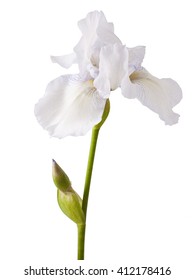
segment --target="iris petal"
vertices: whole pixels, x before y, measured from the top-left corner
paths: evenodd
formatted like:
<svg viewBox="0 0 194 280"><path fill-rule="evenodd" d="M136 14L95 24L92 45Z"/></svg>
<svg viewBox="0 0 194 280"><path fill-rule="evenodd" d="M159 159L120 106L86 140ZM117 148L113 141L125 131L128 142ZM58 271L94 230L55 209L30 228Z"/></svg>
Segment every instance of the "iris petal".
<svg viewBox="0 0 194 280"><path fill-rule="evenodd" d="M139 46L132 48L128 48L128 64L130 75L134 70L138 70L141 69L141 65L143 61L145 54L145 47L143 46Z"/></svg>
<svg viewBox="0 0 194 280"><path fill-rule="evenodd" d="M144 69L140 71L135 71L129 78L131 79L124 79L121 87L123 95L128 98L136 98L144 105L159 115L160 118L168 125L172 125L178 122L179 115L173 112L172 109L175 105L179 103L182 97L182 92L179 86L174 80L170 79L159 79L153 76L147 71Z"/></svg>
<svg viewBox="0 0 194 280"><path fill-rule="evenodd" d="M123 78L128 72L128 51L126 47L121 44L113 44L115 45L110 45L106 46L101 49L100 58L99 70L99 74L95 80L94 79L94 84L97 89L98 89L100 94L105 98L109 98L108 97L110 93L110 90L114 90L119 87Z"/></svg>
<svg viewBox="0 0 194 280"><path fill-rule="evenodd" d="M65 75L58 78L49 83L46 90L45 96L36 104L35 109L35 114L38 120L42 127L48 131L51 136L59 138L62 138L69 135L76 136L84 135L86 133L96 124L101 121L101 119L106 101L100 97L97 91L93 86L93 82L91 80L87 81L82 80L79 75Z"/></svg>
<svg viewBox="0 0 194 280"><path fill-rule="evenodd" d="M87 71L88 65L92 64L94 66L99 66L99 56L101 48L107 44L112 44L120 42L119 38L114 34L114 28L112 23L108 23L103 13L104 12L94 11L89 13L86 17L78 22L78 25L82 33L82 37L78 43L74 48L74 52L76 53L80 72L82 74Z"/></svg>
<svg viewBox="0 0 194 280"><path fill-rule="evenodd" d="M72 66L73 63L76 63L76 55L75 53L71 53L73 54L58 56L51 56L51 59L53 63L57 63L61 66L65 68L70 68L68 67Z"/></svg>

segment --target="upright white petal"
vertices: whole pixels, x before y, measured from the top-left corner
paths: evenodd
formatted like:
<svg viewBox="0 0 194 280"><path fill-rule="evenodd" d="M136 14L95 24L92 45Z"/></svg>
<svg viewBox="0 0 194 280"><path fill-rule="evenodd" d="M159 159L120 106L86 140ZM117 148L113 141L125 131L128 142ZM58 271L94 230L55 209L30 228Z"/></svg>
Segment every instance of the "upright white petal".
<svg viewBox="0 0 194 280"><path fill-rule="evenodd" d="M97 35L98 37L103 43L105 45L119 43L121 43L121 41L114 33L114 27L113 23L111 23L107 22L107 21L102 11L101 13L100 11L101 15L98 26L96 30Z"/></svg>
<svg viewBox="0 0 194 280"><path fill-rule="evenodd" d="M133 71L141 69L141 65L143 61L145 54L145 47L143 46L139 46L132 48L128 48L128 61L129 73L130 75Z"/></svg>
<svg viewBox="0 0 194 280"><path fill-rule="evenodd" d="M101 11L94 11L87 14L86 18L83 19L78 22L78 25L82 33L82 34L88 42L88 45L92 46L93 45L95 40L97 40L96 36L97 36L106 44L112 44L120 42L120 40L114 33L114 28L113 23L111 23L107 22L106 18L103 12Z"/></svg>
<svg viewBox="0 0 194 280"><path fill-rule="evenodd" d="M144 69L140 71L136 71L130 75L129 79L126 78L124 79L121 87L123 95L128 98L136 98L144 105L159 115L160 118L168 125L172 125L178 122L179 115L173 112L172 109L177 103L179 103L182 97L182 92L179 86L174 80L170 79L159 79L153 76L147 71Z"/></svg>
<svg viewBox="0 0 194 280"><path fill-rule="evenodd" d="M75 53L71 53L73 54L58 56L51 56L51 59L53 63L57 63L61 66L65 68L68 68L78 61L76 59L76 55Z"/></svg>
<svg viewBox="0 0 194 280"><path fill-rule="evenodd" d="M102 114L105 106L106 100L101 98L96 90L93 86L93 82L91 80L87 81L83 81L78 75L66 75L58 78L50 82L46 90L45 96L36 104L35 109L35 114L38 120L42 127L48 131L50 135L58 138L62 138L66 136L71 135L76 136L83 135L89 131L94 125L101 121Z"/></svg>
<svg viewBox="0 0 194 280"><path fill-rule="evenodd" d="M102 48L100 54L99 74L97 77L94 81L94 85L98 90L101 96L107 99L109 95L111 90L114 90L120 86L123 78L128 72L128 51L126 47L119 43L120 44L109 45Z"/></svg>
<svg viewBox="0 0 194 280"><path fill-rule="evenodd" d="M82 33L82 37L76 46L75 45L74 52L76 53L79 67L81 74L87 69L88 65L92 64L95 67L99 65L99 54L102 47L107 44L112 44L120 42L119 38L114 34L114 28L112 23L108 23L103 13L103 12L94 11L89 13L86 17L78 22L78 25Z"/></svg>

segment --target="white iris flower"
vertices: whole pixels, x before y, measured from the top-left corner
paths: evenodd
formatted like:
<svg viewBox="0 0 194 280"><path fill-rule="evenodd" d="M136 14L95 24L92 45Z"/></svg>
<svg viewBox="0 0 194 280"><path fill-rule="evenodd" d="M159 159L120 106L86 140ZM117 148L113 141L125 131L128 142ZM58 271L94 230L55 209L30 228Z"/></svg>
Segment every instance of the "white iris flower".
<svg viewBox="0 0 194 280"><path fill-rule="evenodd" d="M129 98L136 98L144 105L158 114L161 119L168 125L172 125L178 122L179 115L173 112L172 109L182 98L182 93L178 84L173 79L159 79L153 76L145 69L141 66L145 53L145 47L141 46L133 48L127 48L114 33L114 28L112 23L108 23L102 12L95 11L88 14L85 19L79 21L78 25L82 33L82 37L78 43L74 48L74 52L68 55L51 57L53 61L68 69L74 63L79 65L79 73L71 75L64 75L50 82L47 87L45 95L39 101L35 107L35 114L42 127L48 131L51 136L62 138L69 135L79 136L85 134L95 125L100 122L103 113L107 98L109 98L110 92L120 87L124 97Z"/></svg>

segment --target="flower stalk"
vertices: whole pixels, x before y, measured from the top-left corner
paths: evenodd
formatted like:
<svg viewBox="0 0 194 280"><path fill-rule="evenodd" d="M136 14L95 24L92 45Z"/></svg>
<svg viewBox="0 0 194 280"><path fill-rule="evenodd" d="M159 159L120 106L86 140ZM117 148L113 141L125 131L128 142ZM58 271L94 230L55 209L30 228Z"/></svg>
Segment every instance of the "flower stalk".
<svg viewBox="0 0 194 280"><path fill-rule="evenodd" d="M85 234L86 224L79 224L77 225L78 233L78 244L77 259L80 260L84 260L84 255L85 239Z"/></svg>
<svg viewBox="0 0 194 280"><path fill-rule="evenodd" d="M86 219L88 203L90 189L92 174L94 161L96 149L98 137L100 129L108 116L110 109L110 102L108 98L107 100L101 122L94 126L92 130L92 134L91 139L89 154L85 180L84 192L83 194L82 209L85 216L85 221L87 220ZM78 225L78 260L84 260L85 237L86 227L86 223L83 225Z"/></svg>

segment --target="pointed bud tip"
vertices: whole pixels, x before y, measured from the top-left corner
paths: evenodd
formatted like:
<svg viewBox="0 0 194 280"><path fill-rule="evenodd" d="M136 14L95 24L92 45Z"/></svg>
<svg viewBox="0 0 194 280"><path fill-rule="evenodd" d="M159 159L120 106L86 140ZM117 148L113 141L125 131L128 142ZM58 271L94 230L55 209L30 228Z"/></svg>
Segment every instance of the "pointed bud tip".
<svg viewBox="0 0 194 280"><path fill-rule="evenodd" d="M53 180L57 188L61 190L62 191L66 191L70 186L71 188L71 183L68 177L61 167L60 167L54 159L52 159L52 174Z"/></svg>
<svg viewBox="0 0 194 280"><path fill-rule="evenodd" d="M57 163L53 158L52 161L52 171L53 173L57 172L58 168L57 169L58 165Z"/></svg>

